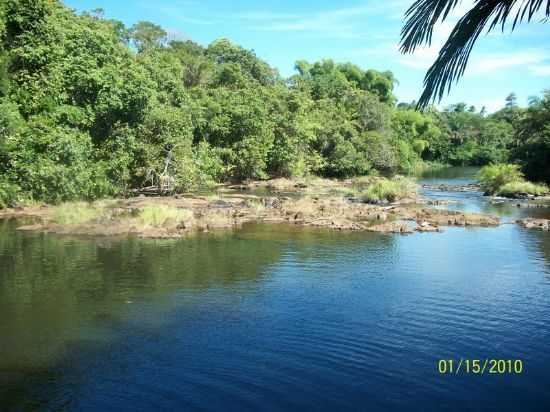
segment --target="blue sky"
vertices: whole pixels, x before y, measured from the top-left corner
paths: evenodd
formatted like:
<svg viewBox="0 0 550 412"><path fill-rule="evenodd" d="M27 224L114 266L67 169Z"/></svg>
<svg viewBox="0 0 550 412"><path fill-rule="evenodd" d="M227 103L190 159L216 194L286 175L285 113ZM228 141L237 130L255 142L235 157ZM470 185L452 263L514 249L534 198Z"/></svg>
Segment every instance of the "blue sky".
<svg viewBox="0 0 550 412"><path fill-rule="evenodd" d="M397 49L404 11L414 0L342 0L337 2L325 0L310 1L270 0L259 2L248 0L241 1L201 0L64 0L65 4L79 12L100 7L104 9L107 17L119 19L129 26L143 19L162 25L175 38L188 38L205 45L220 37L226 37L246 48L254 49L256 53L286 76L293 74L295 60L303 59L314 61L324 58L331 58L339 62L350 61L364 68L393 71L399 82L395 92L400 101L410 101L419 97L425 72L433 61L441 44L450 32L456 19L471 6L473 0L463 0L449 20L436 29L432 47L419 50L413 55L401 55ZM444 106L462 100L480 107L484 105L492 112L502 106L506 95L513 91L518 95L520 104L525 105L528 96L537 95L550 85L550 24L534 23L520 26L513 34L496 32L480 38L472 55L465 75L440 105Z"/></svg>

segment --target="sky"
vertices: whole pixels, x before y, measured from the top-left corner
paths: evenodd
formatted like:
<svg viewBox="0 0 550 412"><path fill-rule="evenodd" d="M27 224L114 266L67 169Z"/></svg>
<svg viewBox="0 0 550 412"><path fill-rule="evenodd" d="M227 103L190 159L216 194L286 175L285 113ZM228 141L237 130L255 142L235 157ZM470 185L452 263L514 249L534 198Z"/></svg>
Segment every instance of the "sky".
<svg viewBox="0 0 550 412"><path fill-rule="evenodd" d="M436 57L439 49L459 18L472 6L474 0L463 0L447 21L437 27L431 47L420 48L413 55L403 55L397 50L405 12L414 0L341 0L337 2L326 0L306 1L286 0L242 1L202 0L64 0L65 4L79 12L102 8L106 17L120 20L129 26L141 20L151 21L162 26L172 38L187 38L206 46L217 38L227 38L244 47L250 49L285 76L294 74L294 62L303 59L313 62L328 57L338 62L353 62L364 69L391 70L399 82L394 92L400 101L409 102L419 98L425 73ZM464 76L440 104L441 108L462 101L475 105L479 110L483 105L491 112L503 107L505 97L512 92L517 93L519 105L526 105L529 96L538 95L550 86L550 23L542 24L541 17L529 24L523 24L511 34L509 29L482 35L477 43Z"/></svg>

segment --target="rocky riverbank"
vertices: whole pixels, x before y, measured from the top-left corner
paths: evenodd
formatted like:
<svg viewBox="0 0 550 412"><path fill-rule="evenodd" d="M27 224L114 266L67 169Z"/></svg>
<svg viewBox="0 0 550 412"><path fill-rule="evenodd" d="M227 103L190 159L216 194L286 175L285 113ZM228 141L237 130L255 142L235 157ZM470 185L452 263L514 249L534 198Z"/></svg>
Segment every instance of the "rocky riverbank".
<svg viewBox="0 0 550 412"><path fill-rule="evenodd" d="M527 219L521 219L516 222L526 229L533 229L545 231L550 231L550 220L548 219L547 219L525 218Z"/></svg>
<svg viewBox="0 0 550 412"><path fill-rule="evenodd" d="M65 205L63 210L54 206L32 207L0 211L0 217L36 217L36 223L20 227L21 230L80 235L107 236L133 235L145 238L178 238L196 232L236 228L247 222L290 224L308 227L317 227L343 231L355 231L359 230L388 233L435 232L446 226L496 226L500 223L498 218L492 216L429 208L422 204L406 202L389 205L366 204L342 195L265 196L243 193L226 193L210 196L191 195L167 197L140 197L84 204Z"/></svg>

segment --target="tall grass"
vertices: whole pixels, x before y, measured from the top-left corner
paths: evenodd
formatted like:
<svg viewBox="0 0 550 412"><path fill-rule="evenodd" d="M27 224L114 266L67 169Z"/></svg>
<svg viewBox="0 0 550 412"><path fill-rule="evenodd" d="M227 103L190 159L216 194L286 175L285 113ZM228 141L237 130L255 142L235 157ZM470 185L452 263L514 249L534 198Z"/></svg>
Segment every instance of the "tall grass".
<svg viewBox="0 0 550 412"><path fill-rule="evenodd" d="M104 212L104 209L89 203L83 202L73 202L69 203L64 203L59 205L54 208L52 216L53 222L64 225L74 225L86 223L97 219L103 216Z"/></svg>
<svg viewBox="0 0 550 412"><path fill-rule="evenodd" d="M361 198L364 202L371 203L376 203L384 201L393 202L405 198L414 197L417 193L417 186L415 182L408 178L401 177L399 178L395 178L391 180L387 179L378 180L378 181L368 186Z"/></svg>
<svg viewBox="0 0 550 412"><path fill-rule="evenodd" d="M518 165L512 164L494 164L492 165L488 165L483 167L478 174L477 178L483 190L490 195L495 194L504 186L510 183L517 182L524 182L523 175Z"/></svg>
<svg viewBox="0 0 550 412"><path fill-rule="evenodd" d="M186 221L193 219L193 214L190 210L177 208L164 205L159 205L157 206L147 206L142 209L136 219L136 220L140 225L148 227L161 227L169 221L173 222L177 224Z"/></svg>
<svg viewBox="0 0 550 412"><path fill-rule="evenodd" d="M478 180L486 194L493 195L499 195L507 197L514 197L518 195L525 194L538 196L543 195L549 192L549 188L545 185L532 183L525 180L523 175L518 165L510 164L496 164L483 167L478 174Z"/></svg>
<svg viewBox="0 0 550 412"><path fill-rule="evenodd" d="M549 193L549 187L543 184L536 184L531 182L523 181L514 182L508 183L498 189L497 194L505 197L513 197L519 194L524 194L538 196L544 195Z"/></svg>

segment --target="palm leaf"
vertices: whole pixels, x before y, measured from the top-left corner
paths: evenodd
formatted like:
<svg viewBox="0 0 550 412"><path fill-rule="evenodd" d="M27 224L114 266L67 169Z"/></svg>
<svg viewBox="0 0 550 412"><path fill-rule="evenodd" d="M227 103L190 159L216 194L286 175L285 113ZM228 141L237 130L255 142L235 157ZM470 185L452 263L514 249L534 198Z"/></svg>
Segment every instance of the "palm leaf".
<svg viewBox="0 0 550 412"><path fill-rule="evenodd" d="M418 103L418 108L425 108L430 102L442 99L446 92L448 93L452 85L464 74L470 54L479 36L487 26L487 33L499 25L503 31L506 23L513 17L512 32L521 21L530 22L542 6L546 3L544 11L546 22L550 14L550 0L476 0L474 5L458 22L440 51L436 60L429 69L424 80L424 89ZM438 22L443 22L454 8L459 4L459 0L417 0L408 10L405 15L406 21L401 33L401 41L400 50L404 53L413 53L418 46L431 44L433 29Z"/></svg>

